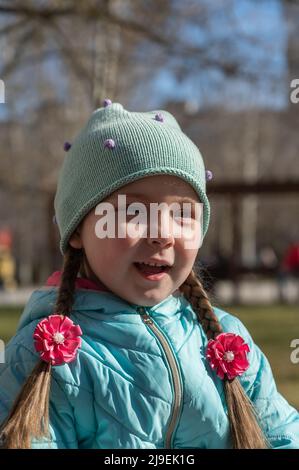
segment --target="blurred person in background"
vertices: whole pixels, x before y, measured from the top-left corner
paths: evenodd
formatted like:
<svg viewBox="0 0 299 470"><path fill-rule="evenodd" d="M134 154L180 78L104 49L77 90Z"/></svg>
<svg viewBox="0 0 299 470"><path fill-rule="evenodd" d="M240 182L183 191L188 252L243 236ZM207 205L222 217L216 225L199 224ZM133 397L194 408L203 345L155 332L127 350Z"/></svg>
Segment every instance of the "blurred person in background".
<svg viewBox="0 0 299 470"><path fill-rule="evenodd" d="M16 267L14 258L11 252L12 238L10 230L6 229L0 231L0 290L14 290L16 287L15 275Z"/></svg>
<svg viewBox="0 0 299 470"><path fill-rule="evenodd" d="M289 244L284 255L283 256L279 268L278 276L280 301L284 303L288 301L288 297L285 292L285 288L289 280L294 280L298 285L299 271L299 240L293 239ZM299 299L299 289L297 284L297 293L296 298Z"/></svg>

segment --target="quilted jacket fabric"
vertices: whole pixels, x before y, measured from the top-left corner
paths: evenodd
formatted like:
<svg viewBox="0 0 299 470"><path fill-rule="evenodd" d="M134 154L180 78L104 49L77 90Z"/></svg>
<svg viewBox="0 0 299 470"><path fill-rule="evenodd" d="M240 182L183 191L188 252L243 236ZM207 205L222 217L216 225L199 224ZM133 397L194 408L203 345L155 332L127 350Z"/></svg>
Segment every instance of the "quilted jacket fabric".
<svg viewBox="0 0 299 470"><path fill-rule="evenodd" d="M207 339L188 301L179 294L172 295L153 307L145 307L145 311L152 319L155 329L143 321L139 306L131 304L108 291L81 288L76 290L72 318L75 324L79 324L83 332L82 345L74 362L53 367L50 397L50 424L51 440L32 440L32 448L92 448L96 449L137 448L232 448L222 382L211 369L205 357ZM250 366L240 379L242 386L255 405L265 433L274 449L299 449L299 414L283 397L277 390L269 362L239 319L224 310L213 307L225 331L240 334L249 345L250 349L248 356ZM5 363L0 365L0 423L4 420L22 384L39 358L32 339L33 331L40 320L52 313L57 293L57 286L47 286L34 291L23 312L15 335L6 346ZM174 381L174 368L177 372L178 383Z"/></svg>

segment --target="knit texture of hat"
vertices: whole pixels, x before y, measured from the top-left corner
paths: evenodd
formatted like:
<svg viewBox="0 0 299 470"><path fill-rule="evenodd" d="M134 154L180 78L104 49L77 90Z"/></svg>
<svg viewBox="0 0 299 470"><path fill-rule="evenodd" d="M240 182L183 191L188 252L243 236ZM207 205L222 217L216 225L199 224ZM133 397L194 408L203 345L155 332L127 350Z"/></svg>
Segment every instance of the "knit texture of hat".
<svg viewBox="0 0 299 470"><path fill-rule="evenodd" d="M77 136L69 147L60 172L54 203L56 220L60 231L60 249L63 255L66 250L70 236L87 213L106 197L116 190L129 183L148 176L161 174L178 176L190 184L198 194L200 200L203 204L203 239L207 231L210 217L210 208L208 199L206 195L206 179L204 163L200 151L187 135L183 133L177 121L169 112L162 110L143 112L132 112L125 110L120 103L112 103L107 106L96 109L92 114L86 125Z"/></svg>

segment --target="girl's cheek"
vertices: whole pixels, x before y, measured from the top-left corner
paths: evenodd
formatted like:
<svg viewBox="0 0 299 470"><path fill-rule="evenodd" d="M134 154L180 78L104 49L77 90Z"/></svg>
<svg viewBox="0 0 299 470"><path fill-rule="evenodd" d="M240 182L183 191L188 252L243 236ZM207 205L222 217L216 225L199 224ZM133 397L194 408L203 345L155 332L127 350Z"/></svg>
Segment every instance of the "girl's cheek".
<svg viewBox="0 0 299 470"><path fill-rule="evenodd" d="M119 223L118 227L119 229L118 233L123 237L137 241L141 238L145 238L146 237L147 229L147 224L138 222L138 223L131 221L127 221L125 222Z"/></svg>
<svg viewBox="0 0 299 470"><path fill-rule="evenodd" d="M199 249L202 244L202 239L201 235L202 231L202 227L200 223L196 221L192 220L194 221L190 221L184 222L180 228L181 229L180 233L180 237L182 241L184 244L185 249L191 250L195 250Z"/></svg>

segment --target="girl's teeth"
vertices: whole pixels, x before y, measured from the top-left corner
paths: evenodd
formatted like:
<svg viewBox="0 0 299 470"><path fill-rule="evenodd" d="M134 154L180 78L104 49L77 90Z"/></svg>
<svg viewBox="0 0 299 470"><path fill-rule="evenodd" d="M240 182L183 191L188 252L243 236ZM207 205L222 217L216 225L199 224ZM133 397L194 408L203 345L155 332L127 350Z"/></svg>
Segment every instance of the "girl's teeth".
<svg viewBox="0 0 299 470"><path fill-rule="evenodd" d="M147 263L139 263L144 265L147 266L155 266L162 267L166 267L167 265L158 264L150 263L145 264Z"/></svg>

